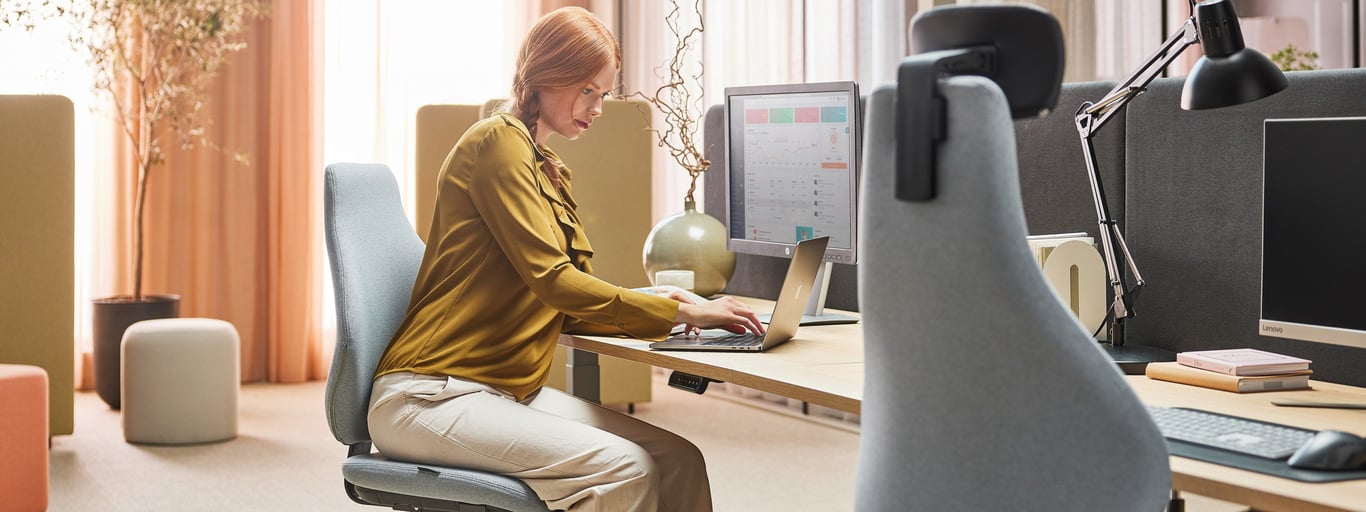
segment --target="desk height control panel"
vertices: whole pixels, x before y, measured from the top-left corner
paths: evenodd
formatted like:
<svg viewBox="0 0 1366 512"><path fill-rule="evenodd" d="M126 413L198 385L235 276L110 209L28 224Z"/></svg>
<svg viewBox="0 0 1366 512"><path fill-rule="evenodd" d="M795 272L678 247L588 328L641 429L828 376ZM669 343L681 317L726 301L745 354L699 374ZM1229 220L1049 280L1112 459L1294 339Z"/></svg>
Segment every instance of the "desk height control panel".
<svg viewBox="0 0 1366 512"><path fill-rule="evenodd" d="M709 384L712 380L705 377L694 375L679 371L673 371L670 375L668 381L669 386L698 394L703 394Z"/></svg>

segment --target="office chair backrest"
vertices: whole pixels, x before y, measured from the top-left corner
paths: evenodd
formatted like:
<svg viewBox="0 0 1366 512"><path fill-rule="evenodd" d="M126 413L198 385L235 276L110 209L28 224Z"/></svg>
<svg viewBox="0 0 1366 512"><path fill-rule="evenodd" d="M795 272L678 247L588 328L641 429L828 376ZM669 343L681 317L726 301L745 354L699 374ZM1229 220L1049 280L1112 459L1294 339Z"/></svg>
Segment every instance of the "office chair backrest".
<svg viewBox="0 0 1366 512"><path fill-rule="evenodd" d="M874 91L867 109L861 199L859 286L865 337L866 370L855 510L866 511L907 510L1161 510L1171 484L1165 442L1120 373L1048 287L1026 243L1011 116L1004 95L991 79L967 75L938 82L947 107L947 136L938 146L938 194L927 202L900 201L894 198L896 87L890 84Z"/></svg>
<svg viewBox="0 0 1366 512"><path fill-rule="evenodd" d="M424 245L405 216L395 178L385 165L377 164L332 164L326 168L324 190L326 244L332 271L337 316L337 343L326 389L326 408L329 425L338 440L348 445L370 440L366 421L370 394L376 366L390 338L403 318L424 250Z"/></svg>

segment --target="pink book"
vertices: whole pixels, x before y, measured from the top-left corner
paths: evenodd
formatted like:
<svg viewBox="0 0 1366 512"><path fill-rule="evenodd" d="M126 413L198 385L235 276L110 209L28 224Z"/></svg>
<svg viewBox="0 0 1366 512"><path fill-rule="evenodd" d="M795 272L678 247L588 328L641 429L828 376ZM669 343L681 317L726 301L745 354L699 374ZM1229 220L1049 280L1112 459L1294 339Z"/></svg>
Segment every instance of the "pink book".
<svg viewBox="0 0 1366 512"><path fill-rule="evenodd" d="M1183 365L1231 375L1245 376L1270 375L1307 370L1310 364L1309 360L1248 348L1230 349L1182 352L1177 354L1177 362Z"/></svg>

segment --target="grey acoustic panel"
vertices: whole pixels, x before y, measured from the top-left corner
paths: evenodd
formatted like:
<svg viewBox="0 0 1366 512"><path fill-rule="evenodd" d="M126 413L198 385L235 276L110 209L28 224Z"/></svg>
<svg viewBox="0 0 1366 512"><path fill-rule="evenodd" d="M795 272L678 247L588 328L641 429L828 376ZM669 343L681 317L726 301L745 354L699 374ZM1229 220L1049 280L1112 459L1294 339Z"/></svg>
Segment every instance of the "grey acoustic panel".
<svg viewBox="0 0 1366 512"><path fill-rule="evenodd" d="M1362 349L1261 336L1258 332L1260 281L1260 242L1263 121L1272 118L1360 116L1366 113L1366 69L1351 69L1287 73L1289 89L1254 103L1203 111L1182 111L1179 107L1182 79L1155 80L1147 93L1130 104L1127 120L1126 183L1126 236L1135 259L1147 283L1136 306L1137 316L1129 323L1132 342L1182 351L1235 347L1251 347L1312 359L1315 379L1366 386L1366 374L1361 371L1366 355ZM1361 236L1360 226L1349 226L1353 236Z"/></svg>
<svg viewBox="0 0 1366 512"><path fill-rule="evenodd" d="M1034 235L1061 233L1085 232L1094 238L1099 236L1095 204L1092 197L1082 143L1074 122L1075 114L1082 103L1100 100L1116 84L1109 82L1082 82L1063 84L1055 110L1046 116L1015 121L1015 128L1022 199L1029 233ZM1097 161L1111 218L1123 226L1124 214L1124 156L1125 114L1120 110L1093 138Z"/></svg>
<svg viewBox="0 0 1366 512"><path fill-rule="evenodd" d="M704 212L728 225L722 213L725 200L726 172L724 110L723 105L714 105L708 111L704 119L703 132L705 158L711 161L711 166L704 176ZM783 258L738 254L735 273L722 292L726 294L773 299L777 297L790 260ZM858 311L855 265L833 264L826 307L854 311Z"/></svg>

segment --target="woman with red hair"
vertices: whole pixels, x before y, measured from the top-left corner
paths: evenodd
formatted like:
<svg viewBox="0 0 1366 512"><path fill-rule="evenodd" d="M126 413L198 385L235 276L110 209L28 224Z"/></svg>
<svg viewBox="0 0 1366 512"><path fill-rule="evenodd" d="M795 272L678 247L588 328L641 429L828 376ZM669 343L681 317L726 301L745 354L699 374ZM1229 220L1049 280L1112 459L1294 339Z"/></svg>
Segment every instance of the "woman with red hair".
<svg viewBox="0 0 1366 512"><path fill-rule="evenodd" d="M621 66L621 49L612 34L589 11L570 7L551 12L537 22L521 45L510 101L497 114L474 125L459 140L443 164L431 232L407 313L378 364L368 423L378 451L394 459L469 468L509 475L527 483L550 508L577 511L711 510L710 490L702 454L686 439L628 416L543 387L560 333L619 334L646 340L663 339L675 325L763 333L763 327L749 307L728 297L695 305L682 296L665 298L618 287L590 275L592 250L575 210L570 171L545 144L553 133L574 141L599 117Z"/></svg>

